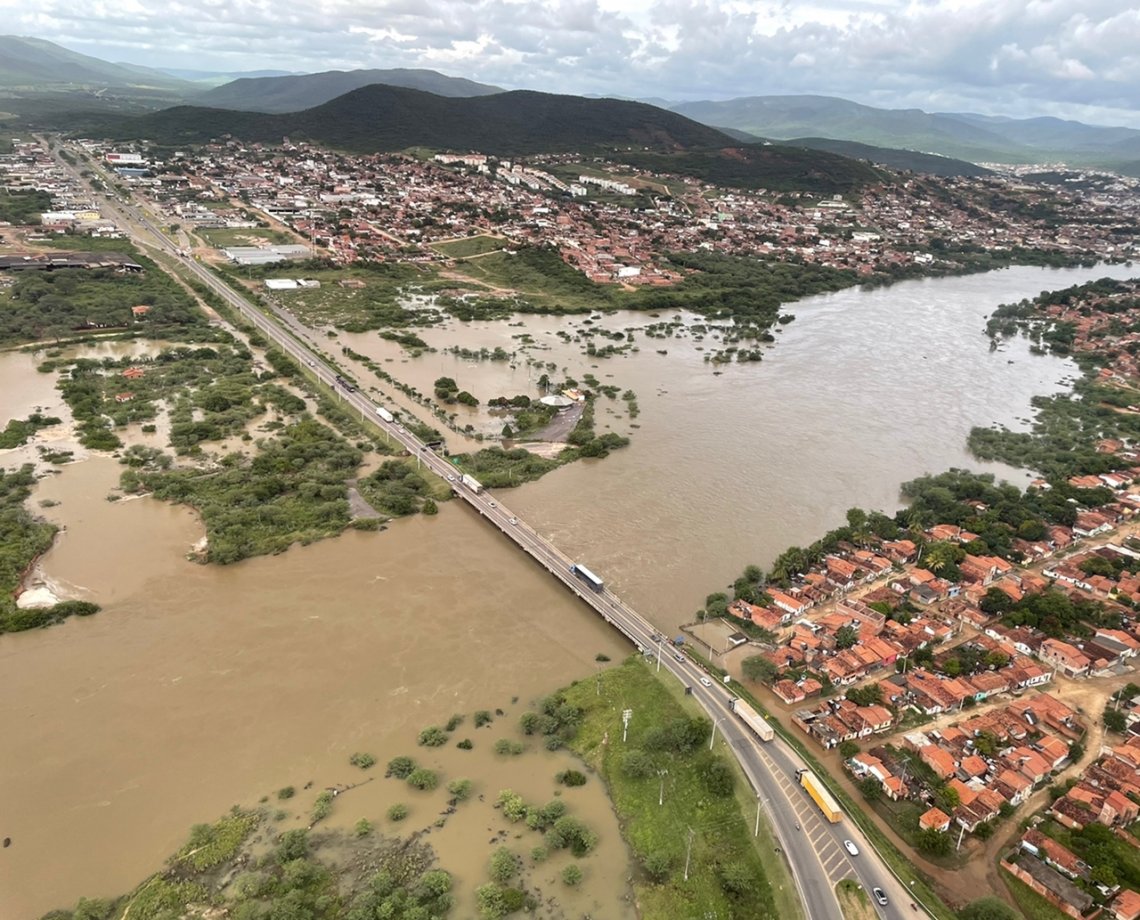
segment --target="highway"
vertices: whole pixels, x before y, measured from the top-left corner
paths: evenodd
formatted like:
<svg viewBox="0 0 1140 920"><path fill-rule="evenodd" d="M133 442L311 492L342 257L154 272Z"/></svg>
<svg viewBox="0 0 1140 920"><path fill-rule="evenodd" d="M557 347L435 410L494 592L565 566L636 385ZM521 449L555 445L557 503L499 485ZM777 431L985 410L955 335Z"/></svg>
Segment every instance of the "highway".
<svg viewBox="0 0 1140 920"><path fill-rule="evenodd" d="M676 651L651 623L606 588L597 592L571 572L572 561L487 491L477 493L459 483L459 471L445 458L436 454L397 421L390 424L377 415L375 404L364 394L337 385L336 372L306 342L308 330L286 311L274 310L275 317L267 316L197 261L181 254L175 244L153 223L143 207L120 203L108 196L108 209L146 245L169 255L280 348L315 373L319 380L422 462L423 466L450 482L458 497L628 638L639 650L653 654L658 666L686 685L713 721L718 743L728 748L741 765L788 861L808 920L843 920L833 886L843 878L857 878L870 895L873 888L882 888L889 903L873 905L880 916L887 918L929 916L919 905L912 909L912 898L848 817L833 826L794 779L796 770L805 766L792 747L778 737L767 744L756 738L727 706L732 693L686 656ZM60 160L60 166L82 183L79 171ZM852 841L860 855L849 855L843 841Z"/></svg>

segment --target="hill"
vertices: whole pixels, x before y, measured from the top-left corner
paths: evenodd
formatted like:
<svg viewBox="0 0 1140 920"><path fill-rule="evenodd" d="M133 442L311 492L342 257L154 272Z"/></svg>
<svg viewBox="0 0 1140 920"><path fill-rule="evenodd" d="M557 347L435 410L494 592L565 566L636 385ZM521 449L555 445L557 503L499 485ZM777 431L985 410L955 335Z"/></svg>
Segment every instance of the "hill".
<svg viewBox="0 0 1140 920"><path fill-rule="evenodd" d="M614 158L640 168L692 177L718 185L746 189L766 189L772 191L806 191L824 195L842 194L863 186L883 181L884 174L865 163L825 151L784 145L755 144L727 146L721 145L714 149L695 149L665 153L646 151L617 151Z"/></svg>
<svg viewBox="0 0 1140 920"><path fill-rule="evenodd" d="M401 69L337 71L309 74L242 78L195 96L194 103L209 107L273 113L297 112L321 105L356 89L375 84L381 84L419 90L445 97L470 97L488 95L504 92L500 88L461 78L450 77L432 70Z"/></svg>
<svg viewBox="0 0 1140 920"><path fill-rule="evenodd" d="M1140 131L1127 128L1102 127L1054 118L1020 119L964 113L929 113L916 109L880 109L833 97L800 95L747 97L723 101L690 102L672 106L672 110L706 124L729 127L762 136L787 140L799 137L852 141L882 148L903 148L976 162L1034 163L1063 159L1073 163L1113 168L1140 155Z"/></svg>
<svg viewBox="0 0 1140 920"><path fill-rule="evenodd" d="M640 103L518 91L471 98L448 98L420 91L383 85L371 85L351 92L322 105L298 113L272 114L180 106L121 122L111 133L118 138L148 138L164 144L202 143L227 135L251 142L281 143L282 138L310 141L353 152L393 151L418 146L435 149L474 150L501 155L591 148L610 145L631 145L667 149L721 146L732 142L724 134L673 113Z"/></svg>
<svg viewBox="0 0 1140 920"><path fill-rule="evenodd" d="M1001 135L952 117L931 115L916 109L900 110L879 109L832 97L802 95L748 97L716 102L691 102L675 106L672 110L703 123L728 126L762 136L786 140L798 137L813 137L854 141L879 147L924 150L971 160L993 160L1010 151L1011 145Z"/></svg>
<svg viewBox="0 0 1140 920"><path fill-rule="evenodd" d="M71 51L53 43L40 39L7 35L0 37L0 86L30 90L52 90L64 87L102 87L140 90L156 90L173 93L189 86L185 82L161 72L131 65L118 65Z"/></svg>
<svg viewBox="0 0 1140 920"><path fill-rule="evenodd" d="M932 154L928 154L905 150L879 147L856 142L823 138L797 138L787 142L788 145L826 151L854 159L866 161L893 169L939 176L962 176L973 177L993 174L991 170L963 160Z"/></svg>

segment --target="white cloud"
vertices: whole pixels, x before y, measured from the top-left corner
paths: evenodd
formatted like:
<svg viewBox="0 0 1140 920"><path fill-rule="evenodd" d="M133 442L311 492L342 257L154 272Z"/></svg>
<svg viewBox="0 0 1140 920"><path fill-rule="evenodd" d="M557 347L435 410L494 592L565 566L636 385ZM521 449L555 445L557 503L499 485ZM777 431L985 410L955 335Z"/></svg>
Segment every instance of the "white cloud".
<svg viewBox="0 0 1140 920"><path fill-rule="evenodd" d="M1140 125L1140 8L1114 0L313 0L305 5L243 0L0 0L12 32L38 36L102 58L150 65L225 70L278 69L310 71L364 67L430 67L498 85L553 91L692 99L783 93L828 93L880 105L980 111L1020 116L1046 113Z"/></svg>

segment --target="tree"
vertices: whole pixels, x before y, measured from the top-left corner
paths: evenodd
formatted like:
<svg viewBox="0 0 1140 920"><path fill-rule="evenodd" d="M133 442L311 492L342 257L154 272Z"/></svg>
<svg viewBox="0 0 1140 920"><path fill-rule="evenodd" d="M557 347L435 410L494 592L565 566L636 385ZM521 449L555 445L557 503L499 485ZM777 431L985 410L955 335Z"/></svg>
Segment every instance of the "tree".
<svg viewBox="0 0 1140 920"><path fill-rule="evenodd" d="M417 765L412 758L405 756L398 756L388 762L386 772L386 777L395 777L399 779L405 779L415 770Z"/></svg>
<svg viewBox="0 0 1140 920"><path fill-rule="evenodd" d="M742 663L742 673L745 678L754 681L764 683L771 683L779 672L777 665L762 655L755 655L744 659Z"/></svg>
<svg viewBox="0 0 1140 920"><path fill-rule="evenodd" d="M934 796L935 802L944 812L950 814L960 803L960 796L956 789L948 785L944 785L935 790Z"/></svg>
<svg viewBox="0 0 1140 920"><path fill-rule="evenodd" d="M867 801L872 802L880 800L882 796L882 787L879 780L873 777L868 777L860 781L859 786L860 792Z"/></svg>
<svg viewBox="0 0 1140 920"><path fill-rule="evenodd" d="M1125 731L1127 723L1126 717L1124 713L1116 709L1106 707L1103 716L1103 721L1106 728L1110 731L1121 733Z"/></svg>
<svg viewBox="0 0 1140 920"><path fill-rule="evenodd" d="M722 889L731 895L740 896L746 895L755 890L757 882L756 876L746 863L735 861L721 866L718 872Z"/></svg>
<svg viewBox="0 0 1140 920"><path fill-rule="evenodd" d="M473 789L473 784L471 780L467 779L456 779L449 783L446 790L458 801L463 801L469 798Z"/></svg>
<svg viewBox="0 0 1140 920"><path fill-rule="evenodd" d="M928 854L938 856L948 856L953 848L953 840L949 834L932 828L928 828L919 832L917 840L918 850Z"/></svg>
<svg viewBox="0 0 1140 920"><path fill-rule="evenodd" d="M859 636L859 630L854 626L850 625L846 625L837 630L835 637L836 647L841 650L849 648L853 646L858 642Z"/></svg>
<svg viewBox="0 0 1140 920"><path fill-rule="evenodd" d="M846 760L860 753L860 747L858 743L849 739L844 741L840 744L838 749L841 756Z"/></svg>
<svg viewBox="0 0 1140 920"><path fill-rule="evenodd" d="M652 881L660 883L668 878L672 869L672 861L668 854L660 851L656 851L644 857L642 864L645 873Z"/></svg>
<svg viewBox="0 0 1140 920"><path fill-rule="evenodd" d="M438 784L438 775L433 771L427 768L419 767L412 771L407 778L407 783L413 787L422 791L428 791L434 789Z"/></svg>
<svg viewBox="0 0 1140 920"><path fill-rule="evenodd" d="M564 868L561 874L561 878L564 884L571 887L577 886L581 881L583 877L582 870L575 864L570 864Z"/></svg>
<svg viewBox="0 0 1140 920"><path fill-rule="evenodd" d="M720 756L710 755L698 769L707 789L711 794L722 797L731 795L735 785L735 777L731 768Z"/></svg>
<svg viewBox="0 0 1140 920"><path fill-rule="evenodd" d="M992 616L996 616L1004 613L1011 609L1013 602L1012 598L999 588L991 587L981 601L979 606L982 611Z"/></svg>

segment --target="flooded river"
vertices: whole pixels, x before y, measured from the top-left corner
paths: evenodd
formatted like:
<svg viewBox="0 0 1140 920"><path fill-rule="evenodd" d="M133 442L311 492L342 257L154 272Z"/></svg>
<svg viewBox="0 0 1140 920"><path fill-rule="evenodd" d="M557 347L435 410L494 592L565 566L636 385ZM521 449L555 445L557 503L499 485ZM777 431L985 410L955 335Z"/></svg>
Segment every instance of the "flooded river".
<svg viewBox="0 0 1140 920"><path fill-rule="evenodd" d="M148 500L107 502L120 470L112 460L94 458L42 481L32 502L58 501L44 512L68 529L42 563L46 575L103 604L103 613L50 630L0 638L0 738L0 834L13 840L0 854L0 917L22 920L85 895L111 895L131 888L178 846L192 823L211 820L234 803L249 804L287 784L352 782L346 757L359 749L385 759L414 749L418 729L460 712L503 707L512 726L528 700L594 671L596 653L623 656L626 646L516 551L455 503L436 517L397 522L384 534L357 533L227 568L192 566L183 556L202 531L193 513ZM637 337L638 352L599 361L553 335L569 321L528 317L526 330L549 348L532 357L636 391L641 415L631 421L619 399L598 423L633 435L633 444L602 461L574 464L506 496L512 508L598 572L659 625L670 630L749 562L764 564L790 543L811 541L853 505L894 510L900 481L955 465L976 467L963 443L971 426L1027 418L1032 395L1054 391L1076 371L1069 362L1031 355L1020 340L992 353L980 329L995 305L1097 277L1133 273L1122 267L1093 270L1014 269L964 278L907 283L875 292L851 291L802 301L762 363L712 368L703 357L717 342ZM349 336L351 346L426 393L437 376L451 376L481 399L524 391L535 370L435 353L405 362L396 348L374 336ZM627 863L603 797L587 791L575 806L613 848L588 861L593 917L622 917ZM486 835L481 818L458 816L436 842L464 897L486 878L486 846L465 847L463 834ZM0 355L5 415L43 404L59 415L50 382L26 355ZM434 344L509 348L520 328L503 323L456 324L423 333ZM472 763L469 774L499 788L498 770L538 799L546 794L558 755L540 769ZM393 792L378 781L351 793L352 812L336 820L380 817ZM446 780L465 767L450 748L439 753ZM607 328L646 325L644 315L606 317Z"/></svg>

